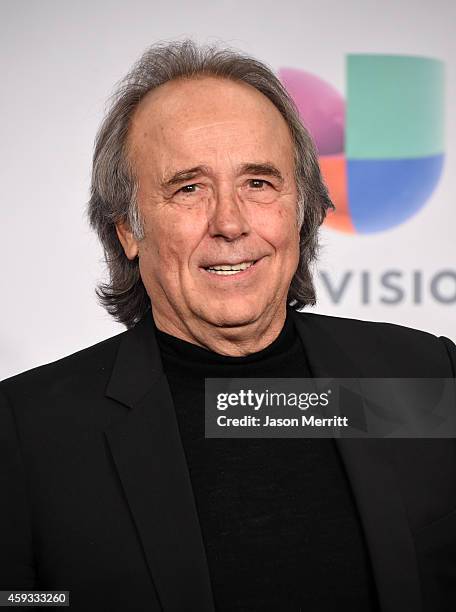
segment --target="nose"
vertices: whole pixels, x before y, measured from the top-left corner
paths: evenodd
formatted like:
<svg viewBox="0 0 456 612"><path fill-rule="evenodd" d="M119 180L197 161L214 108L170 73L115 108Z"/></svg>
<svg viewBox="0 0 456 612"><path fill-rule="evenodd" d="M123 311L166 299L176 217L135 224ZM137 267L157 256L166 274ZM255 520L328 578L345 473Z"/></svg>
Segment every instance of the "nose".
<svg viewBox="0 0 456 612"><path fill-rule="evenodd" d="M236 194L232 189L227 189L218 191L213 208L209 215L208 226L209 235L212 237L222 237L228 241L234 241L243 235L247 235L250 231L250 226L246 217L242 209L242 203L238 201Z"/></svg>

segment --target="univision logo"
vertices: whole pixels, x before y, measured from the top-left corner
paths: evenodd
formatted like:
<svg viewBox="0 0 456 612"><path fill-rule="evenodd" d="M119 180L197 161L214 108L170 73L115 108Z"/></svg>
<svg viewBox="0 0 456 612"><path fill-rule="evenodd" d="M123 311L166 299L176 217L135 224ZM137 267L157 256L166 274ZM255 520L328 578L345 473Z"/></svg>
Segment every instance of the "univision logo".
<svg viewBox="0 0 456 612"><path fill-rule="evenodd" d="M389 229L407 220L424 206L438 183L444 160L444 73L443 62L430 58L392 55L351 54L346 57L346 82L347 100L333 87L318 77L302 70L285 68L279 70L279 77L294 100L304 123L308 128L317 146L322 173L337 210L327 216L326 226L348 233L371 233Z"/></svg>

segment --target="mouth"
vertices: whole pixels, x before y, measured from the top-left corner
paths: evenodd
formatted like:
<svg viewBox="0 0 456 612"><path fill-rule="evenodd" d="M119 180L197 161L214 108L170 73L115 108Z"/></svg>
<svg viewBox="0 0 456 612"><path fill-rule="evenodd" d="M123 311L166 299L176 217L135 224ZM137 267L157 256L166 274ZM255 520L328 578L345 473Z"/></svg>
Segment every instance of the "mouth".
<svg viewBox="0 0 456 612"><path fill-rule="evenodd" d="M217 276L222 276L226 277L231 276L243 276L253 269L256 265L262 258L255 260L250 260L241 262L234 264L223 263L213 264L202 269L212 275Z"/></svg>

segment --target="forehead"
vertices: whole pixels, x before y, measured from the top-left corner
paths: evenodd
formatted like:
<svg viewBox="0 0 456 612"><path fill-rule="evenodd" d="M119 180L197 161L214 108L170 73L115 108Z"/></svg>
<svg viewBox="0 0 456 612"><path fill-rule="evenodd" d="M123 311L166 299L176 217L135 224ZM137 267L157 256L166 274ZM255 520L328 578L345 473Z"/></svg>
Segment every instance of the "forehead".
<svg viewBox="0 0 456 612"><path fill-rule="evenodd" d="M149 93L138 106L132 118L129 134L129 148L132 153L150 154L156 156L158 149L162 153L167 150L173 155L185 154L185 150L195 153L210 149L214 152L233 151L242 147L247 155L251 146L253 149L266 148L269 158L274 151L277 155L290 156L292 149L292 139L287 123L279 111L269 99L253 87L245 83L221 78L204 76L190 79L180 79L166 83Z"/></svg>

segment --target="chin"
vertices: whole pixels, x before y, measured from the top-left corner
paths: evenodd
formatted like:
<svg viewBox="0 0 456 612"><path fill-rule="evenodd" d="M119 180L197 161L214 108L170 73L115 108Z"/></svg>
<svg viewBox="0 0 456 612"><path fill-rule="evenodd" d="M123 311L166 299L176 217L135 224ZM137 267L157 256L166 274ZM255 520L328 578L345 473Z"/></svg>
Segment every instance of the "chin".
<svg viewBox="0 0 456 612"><path fill-rule="evenodd" d="M204 313L203 318L210 323L219 327L238 327L252 323L258 319L262 313L259 302L252 303L246 300L238 299L234 300L227 300L223 302L215 302L211 309L210 303L204 306Z"/></svg>

